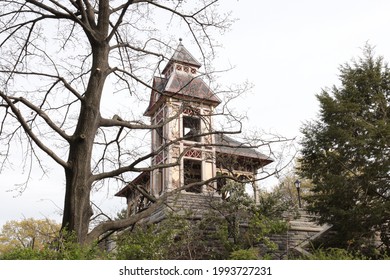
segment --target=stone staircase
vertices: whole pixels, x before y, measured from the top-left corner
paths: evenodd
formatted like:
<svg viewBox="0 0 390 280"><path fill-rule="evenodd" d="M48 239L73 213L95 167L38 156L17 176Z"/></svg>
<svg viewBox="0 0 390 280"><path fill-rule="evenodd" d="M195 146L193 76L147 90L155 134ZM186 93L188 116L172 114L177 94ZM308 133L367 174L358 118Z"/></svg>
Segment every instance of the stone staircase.
<svg viewBox="0 0 390 280"><path fill-rule="evenodd" d="M290 214L286 215L286 218L289 224L289 229L287 233L278 235L273 235L269 238L278 245L278 250L271 254L274 259L287 259L291 256L302 255L310 255L309 248L310 250L310 243L324 234L330 230L331 226L327 225L319 225L312 221L313 216L308 214L305 210L299 210L297 214L293 216Z"/></svg>

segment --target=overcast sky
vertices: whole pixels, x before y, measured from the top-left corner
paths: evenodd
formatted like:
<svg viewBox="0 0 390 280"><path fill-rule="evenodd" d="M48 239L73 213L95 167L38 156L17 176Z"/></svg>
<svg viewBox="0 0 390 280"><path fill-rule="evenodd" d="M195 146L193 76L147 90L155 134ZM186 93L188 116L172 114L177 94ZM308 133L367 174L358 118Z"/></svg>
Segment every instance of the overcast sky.
<svg viewBox="0 0 390 280"><path fill-rule="evenodd" d="M338 83L338 66L362 54L362 49L367 42L375 46L376 54L385 56L385 60L390 61L390 1L386 0L275 0L271 1L225 0L223 4L225 9L232 9L234 17L239 19L233 26L231 31L218 39L223 45L218 58L216 68L223 68L229 65L235 65L235 69L221 79L238 83L247 80L255 84L252 92L240 100L237 108L247 112L248 117L247 129L254 127L289 137L299 137L299 129L303 122L313 119L318 111L318 105L315 96L322 89ZM49 177L44 177L34 176L34 180L21 196L12 191L14 182L20 178L20 170L0 173L0 226L8 220L18 220L25 217L52 218L60 221L59 214L63 201L63 189L58 188L58 181L64 181L62 171L53 169ZM100 199L107 202L107 211L115 212L125 207L124 200L107 195ZM183 43L190 52L195 48L187 43L184 38Z"/></svg>

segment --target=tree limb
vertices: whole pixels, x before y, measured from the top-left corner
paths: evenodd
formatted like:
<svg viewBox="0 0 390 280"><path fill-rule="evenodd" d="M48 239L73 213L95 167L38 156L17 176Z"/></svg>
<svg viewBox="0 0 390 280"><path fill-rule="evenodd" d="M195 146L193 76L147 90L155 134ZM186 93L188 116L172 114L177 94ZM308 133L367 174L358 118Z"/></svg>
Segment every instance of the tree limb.
<svg viewBox="0 0 390 280"><path fill-rule="evenodd" d="M9 97L2 92L0 90L0 97L6 102L13 112L23 128L25 132L39 148L43 151L55 161L59 164L65 168L68 168L68 164L58 156L50 149L34 134L24 118L17 107L15 105Z"/></svg>

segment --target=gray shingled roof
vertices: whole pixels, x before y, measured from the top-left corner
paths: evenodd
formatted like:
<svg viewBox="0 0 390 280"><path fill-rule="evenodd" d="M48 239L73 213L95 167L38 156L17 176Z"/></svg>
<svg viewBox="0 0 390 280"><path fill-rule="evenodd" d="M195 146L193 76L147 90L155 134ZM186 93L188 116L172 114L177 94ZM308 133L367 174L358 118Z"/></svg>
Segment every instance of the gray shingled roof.
<svg viewBox="0 0 390 280"><path fill-rule="evenodd" d="M184 64L188 64L197 67L198 69L201 65L190 53L180 42L172 57L170 60L171 61L179 62Z"/></svg>
<svg viewBox="0 0 390 280"><path fill-rule="evenodd" d="M194 77L185 73L173 73L169 79L164 90L165 92L183 95L183 96L190 97L213 102L219 104L221 101L211 90L208 86L202 79L198 77Z"/></svg>
<svg viewBox="0 0 390 280"><path fill-rule="evenodd" d="M212 103L216 106L221 103L221 100L215 95L204 81L200 78L191 76L185 73L173 73L169 79L157 77L155 77L154 82L154 88L161 92L165 93L169 96L181 99L200 101L202 102L207 101ZM145 113L146 116L157 101L155 96L152 92L150 100L149 105Z"/></svg>
<svg viewBox="0 0 390 280"><path fill-rule="evenodd" d="M226 135L220 134L216 134L215 136L216 152L231 155L250 158L259 160L270 164L273 160L269 157L261 153L252 147L248 144L244 144Z"/></svg>

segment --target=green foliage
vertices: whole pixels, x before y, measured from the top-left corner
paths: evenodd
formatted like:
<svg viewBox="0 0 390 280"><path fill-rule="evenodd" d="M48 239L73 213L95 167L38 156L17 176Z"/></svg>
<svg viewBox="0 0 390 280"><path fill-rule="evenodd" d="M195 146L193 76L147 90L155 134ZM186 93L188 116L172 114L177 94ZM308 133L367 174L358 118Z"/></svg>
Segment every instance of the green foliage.
<svg viewBox="0 0 390 280"><path fill-rule="evenodd" d="M299 162L295 163L295 168L291 169L288 173L283 176L279 177L279 185L275 186L273 192L277 193L280 204L281 202L285 206L290 210L298 210L299 207L298 192L295 185L295 182L299 176L297 174L297 169L299 169ZM311 181L304 178L299 178L301 183L300 188L300 192L301 204L304 209L305 207L305 198L310 194L310 190L312 185Z"/></svg>
<svg viewBox="0 0 390 280"><path fill-rule="evenodd" d="M118 259L141 260L162 260L168 258L169 248L173 246L174 238L174 231L166 227L159 227L156 225L150 225L146 226L137 226L132 232L125 232L120 235L117 241L116 258Z"/></svg>
<svg viewBox="0 0 390 280"><path fill-rule="evenodd" d="M59 234L49 242L39 247L24 247L19 245L8 251L0 255L0 260L84 260L105 259L109 259L109 254L100 249L97 244L85 246L81 245L77 242L74 234L66 233L62 232L61 237Z"/></svg>
<svg viewBox="0 0 390 280"><path fill-rule="evenodd" d="M18 247L13 250L6 253L0 255L0 260L52 260L57 259L56 256L56 251L45 248L40 250L30 248Z"/></svg>
<svg viewBox="0 0 390 280"><path fill-rule="evenodd" d="M70 233L66 232L61 232L61 236L57 240L51 244L49 248L56 250L56 259L65 260L86 260L105 259L109 259L110 257L108 253L96 243L93 243L89 245L80 245L77 241L76 235L74 232Z"/></svg>
<svg viewBox="0 0 390 280"><path fill-rule="evenodd" d="M127 209L125 208L120 211L116 213L118 214L116 215L115 220L121 220L126 218L127 216Z"/></svg>
<svg viewBox="0 0 390 280"><path fill-rule="evenodd" d="M282 217L283 212L288 210L288 204L282 204L280 198L280 193L276 192L272 192L270 193L264 193L258 198L260 199L259 204L256 205L249 221L247 234L250 236L251 244L252 246L260 243L264 245L268 249L259 254L265 259L269 253L278 249L277 244L273 242L268 237L273 234L278 234L285 233L288 229L288 224Z"/></svg>
<svg viewBox="0 0 390 280"><path fill-rule="evenodd" d="M252 248L248 249L241 249L231 252L230 256L230 260L255 260L259 259L258 253L258 249Z"/></svg>
<svg viewBox="0 0 390 280"><path fill-rule="evenodd" d="M280 200L280 193L276 192L268 193L261 193L259 197L260 200L258 204L255 204L253 198L248 196L243 185L239 183L231 181L226 184L223 190L231 195L226 200L213 207L221 214L222 218L216 218L215 224L218 224L218 234L222 243L229 254L236 251L241 252L240 250L247 250L255 246L260 244L264 245L266 249L262 252L255 253L260 254L259 257L264 258L269 252L277 249L277 245L268 238L272 234L286 232L287 228L287 224L282 218L282 213L289 207Z"/></svg>
<svg viewBox="0 0 390 280"><path fill-rule="evenodd" d="M82 246L78 243L74 242L67 242L61 245L61 248L54 248L48 245L43 248L39 249L27 248L22 247L18 247L13 250L6 253L0 255L0 260L88 260L105 259L109 259L109 255L102 250L96 245L92 246Z"/></svg>
<svg viewBox="0 0 390 280"><path fill-rule="evenodd" d="M215 233L214 229L219 226L214 223L214 219L203 218L200 220L195 220L191 219L193 213L187 213L187 215L173 216L167 226L177 229L177 232L174 245L171 249L170 256L176 259L217 259L221 258L221 253L218 248L218 243L215 239Z"/></svg>
<svg viewBox="0 0 390 280"><path fill-rule="evenodd" d="M355 253L355 254L347 250L339 248L330 248L326 249L318 249L313 252L311 256L302 257L299 259L312 260L367 260L367 257L359 253Z"/></svg>
<svg viewBox="0 0 390 280"><path fill-rule="evenodd" d="M199 221L194 221L190 219L191 213L181 215L177 215L173 214L169 215L167 219L158 224L146 225L138 225L133 230L124 232L120 234L117 240L117 245L115 257L117 259L146 260L183 259L212 259L216 258L217 253L214 252L212 247L208 246L209 239L204 235L207 230L207 220Z"/></svg>
<svg viewBox="0 0 390 280"><path fill-rule="evenodd" d="M366 46L363 57L358 60L340 66L340 86L335 86L330 89L325 90L317 96L321 106L319 120L303 125L302 155L300 171L300 175L311 180L313 184L312 193L307 197L308 210L320 215L319 222L332 224L337 233L332 241L334 246L356 250L363 251L373 245L375 234L379 232L385 251L390 252L390 153L390 70L382 57L374 57L372 47Z"/></svg>

